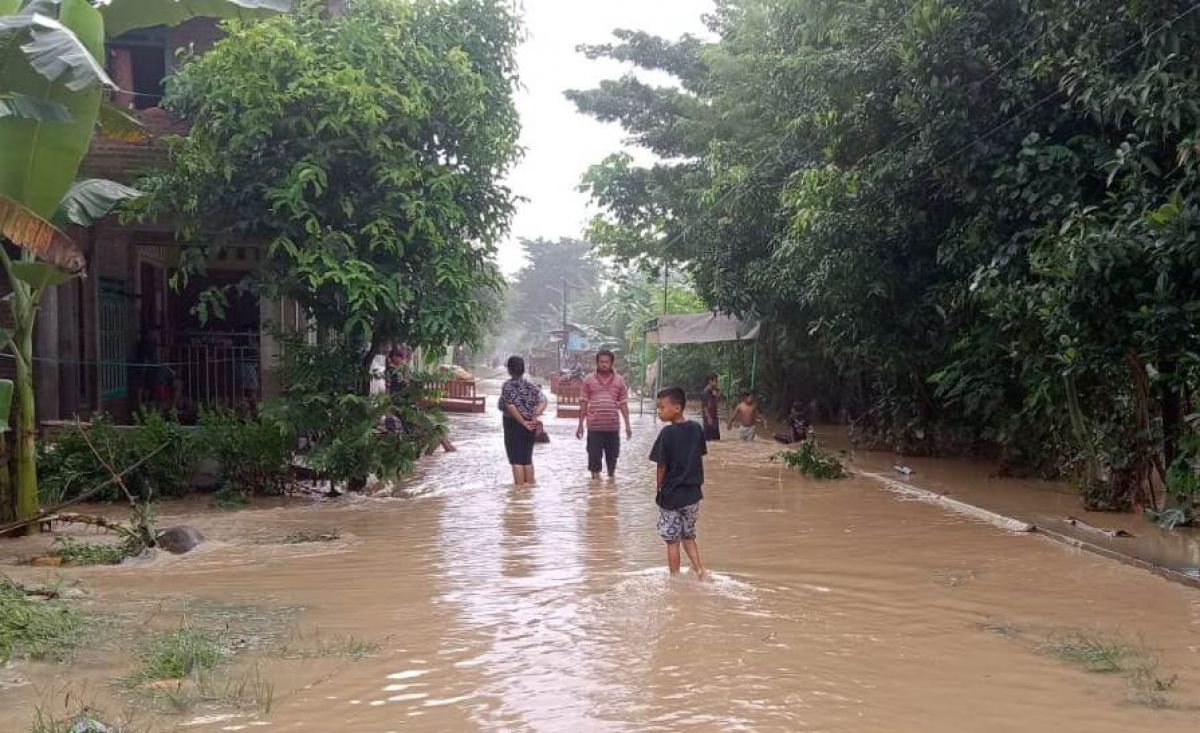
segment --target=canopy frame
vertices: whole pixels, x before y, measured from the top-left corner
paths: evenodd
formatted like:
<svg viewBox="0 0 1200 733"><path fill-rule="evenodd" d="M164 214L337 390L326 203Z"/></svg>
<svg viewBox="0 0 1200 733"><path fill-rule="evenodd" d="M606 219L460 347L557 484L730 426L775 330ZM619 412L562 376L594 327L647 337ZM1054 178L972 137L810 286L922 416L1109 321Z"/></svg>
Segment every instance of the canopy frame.
<svg viewBox="0 0 1200 733"><path fill-rule="evenodd" d="M643 376L643 386L639 398L639 414L644 414L644 402L649 365L649 348L652 343L658 347L654 379L656 393L663 387L665 371L665 354L667 346L692 343L719 343L753 341L754 346L751 368L751 389L756 388L757 357L760 326L759 322L748 322L725 315L710 313L664 315L647 320L643 329L643 369L648 370ZM729 380L732 387L732 365L730 365Z"/></svg>

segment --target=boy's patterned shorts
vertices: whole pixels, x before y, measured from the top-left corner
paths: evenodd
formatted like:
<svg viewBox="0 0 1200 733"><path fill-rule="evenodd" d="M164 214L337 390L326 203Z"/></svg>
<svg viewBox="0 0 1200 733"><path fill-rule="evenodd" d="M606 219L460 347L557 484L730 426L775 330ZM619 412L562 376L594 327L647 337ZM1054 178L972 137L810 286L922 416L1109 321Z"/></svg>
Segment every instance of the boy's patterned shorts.
<svg viewBox="0 0 1200 733"><path fill-rule="evenodd" d="M665 509L660 507L657 525L658 532L664 541L668 543L676 543L683 539L696 539L696 525L700 504L698 502L678 509Z"/></svg>

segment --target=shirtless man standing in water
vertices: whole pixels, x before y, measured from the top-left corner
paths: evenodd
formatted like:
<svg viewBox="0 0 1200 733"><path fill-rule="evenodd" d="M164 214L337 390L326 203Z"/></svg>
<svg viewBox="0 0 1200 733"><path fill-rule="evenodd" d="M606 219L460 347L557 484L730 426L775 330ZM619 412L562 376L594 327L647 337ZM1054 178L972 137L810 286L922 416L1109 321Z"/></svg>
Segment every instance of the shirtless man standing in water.
<svg viewBox="0 0 1200 733"><path fill-rule="evenodd" d="M755 439L757 425L762 422L762 418L757 408L754 395L749 392L743 392L741 400L731 415L728 426L731 430L737 424L739 438L744 442L749 442Z"/></svg>

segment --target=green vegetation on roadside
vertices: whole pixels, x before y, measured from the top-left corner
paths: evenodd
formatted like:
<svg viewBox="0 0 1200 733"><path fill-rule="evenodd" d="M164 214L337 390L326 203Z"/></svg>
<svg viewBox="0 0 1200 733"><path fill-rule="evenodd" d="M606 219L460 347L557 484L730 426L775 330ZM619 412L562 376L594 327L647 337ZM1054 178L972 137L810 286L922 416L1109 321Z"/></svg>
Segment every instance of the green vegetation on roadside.
<svg viewBox="0 0 1200 733"><path fill-rule="evenodd" d="M1140 705L1156 708L1171 707L1170 692L1176 685L1177 675L1161 673L1157 658L1141 644L1132 643L1117 636L1091 631L1072 629L1046 632L1005 623L994 622L981 625L981 629L1021 643L1038 653L1047 655L1093 674L1118 676L1124 679L1130 701Z"/></svg>
<svg viewBox="0 0 1200 733"><path fill-rule="evenodd" d="M591 224L588 240L619 265L681 269L707 308L757 319L764 325L758 344L764 394L780 410L796 400L819 407L814 419L850 419L857 444L914 454L999 454L1005 471L1074 478L1089 508L1170 510L1164 524L1195 522L1200 493L1176 480L1165 499L1166 470L1183 454L1196 464L1185 407L1200 387L1200 125L1198 61L1200 8L1187 0L1100 0L1048 3L882 0L729 0L706 18L712 37L659 38L636 30L617 30L613 42L584 47L584 55L670 75L675 83L655 85L632 74L568 94L584 114L623 125L629 137L659 157L646 165L620 152L593 166L583 183L602 212Z"/></svg>
<svg viewBox="0 0 1200 733"><path fill-rule="evenodd" d="M797 449L778 452L772 456L772 460L778 461L789 467L809 477L820 480L828 480L844 478L848 475L844 466L838 458L818 447L815 441L810 438L801 442Z"/></svg>
<svg viewBox="0 0 1200 733"><path fill-rule="evenodd" d="M0 576L0 665L11 658L46 659L64 659L82 638L85 623L78 613L59 600L43 600L31 598L5 577Z"/></svg>
<svg viewBox="0 0 1200 733"><path fill-rule="evenodd" d="M139 547L127 541L118 543L81 543L68 535L56 538L51 554L57 557L62 557L65 565L115 565L145 550L144 546Z"/></svg>
<svg viewBox="0 0 1200 733"><path fill-rule="evenodd" d="M138 668L126 678L126 683L131 686L153 681L168 680L181 680L192 675L211 671L227 661L228 653L218 644L218 638L213 632L191 627L183 627L173 630L156 633L143 642L138 652Z"/></svg>

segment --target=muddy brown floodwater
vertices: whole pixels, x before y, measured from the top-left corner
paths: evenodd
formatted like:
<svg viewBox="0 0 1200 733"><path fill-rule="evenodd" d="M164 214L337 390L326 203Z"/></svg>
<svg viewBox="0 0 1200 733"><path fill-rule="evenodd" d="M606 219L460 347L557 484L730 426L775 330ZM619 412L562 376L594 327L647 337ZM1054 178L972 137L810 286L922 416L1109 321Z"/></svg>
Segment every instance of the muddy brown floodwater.
<svg viewBox="0 0 1200 733"><path fill-rule="evenodd" d="M651 465L645 459L657 427L649 414L635 420L635 438L625 446L617 481L591 483L571 420L550 420L551 444L537 447L538 486L511 488L495 413L482 415L452 418L458 452L425 460L398 497L280 506L222 514L176 508L215 541L191 557L158 559L142 566L55 571L91 591L90 605L138 620L191 613L204 604L278 612L297 638L357 639L373 647L365 658L258 653L254 669L271 683L270 705L238 712L198 711L153 719L152 730L397 731L1088 731L1200 731L1200 593L1140 570L892 495L867 478L815 483L767 461L775 446L725 441L710 448L699 542L713 582L668 577L655 531ZM70 668L28 664L12 669L31 684L0 691L0 731L26 731L38 704L61 705L65 689L115 710L129 703L113 679L129 672L130 658L126 648L82 654ZM1127 645L1117 672L1088 672L1086 654L1109 640ZM262 541L312 526L341 529L335 542L290 545ZM24 569L20 577L47 577L44 571Z"/></svg>

